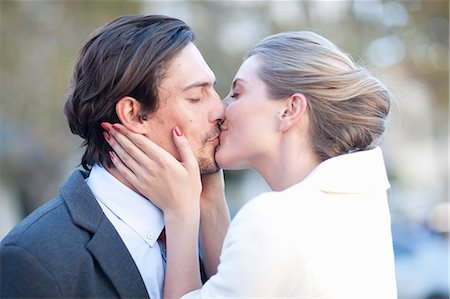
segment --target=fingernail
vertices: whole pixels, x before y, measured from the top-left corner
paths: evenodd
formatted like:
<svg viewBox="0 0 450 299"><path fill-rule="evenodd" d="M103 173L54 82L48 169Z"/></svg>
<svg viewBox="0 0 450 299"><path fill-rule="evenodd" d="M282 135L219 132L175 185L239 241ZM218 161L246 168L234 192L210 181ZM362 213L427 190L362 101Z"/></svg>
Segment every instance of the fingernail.
<svg viewBox="0 0 450 299"><path fill-rule="evenodd" d="M103 134L106 140L109 141L111 137L110 136L105 130L103 133Z"/></svg>
<svg viewBox="0 0 450 299"><path fill-rule="evenodd" d="M183 134L181 130L177 125L174 129L175 133L178 137L183 136Z"/></svg>
<svg viewBox="0 0 450 299"><path fill-rule="evenodd" d="M112 126L116 131L120 132L121 130L119 126L115 124L112 125Z"/></svg>
<svg viewBox="0 0 450 299"><path fill-rule="evenodd" d="M113 151L109 151L108 153L111 159L114 159L115 157L115 155Z"/></svg>
<svg viewBox="0 0 450 299"><path fill-rule="evenodd" d="M104 128L107 132L110 131L110 126L109 128L108 123L104 122L101 123L102 128Z"/></svg>

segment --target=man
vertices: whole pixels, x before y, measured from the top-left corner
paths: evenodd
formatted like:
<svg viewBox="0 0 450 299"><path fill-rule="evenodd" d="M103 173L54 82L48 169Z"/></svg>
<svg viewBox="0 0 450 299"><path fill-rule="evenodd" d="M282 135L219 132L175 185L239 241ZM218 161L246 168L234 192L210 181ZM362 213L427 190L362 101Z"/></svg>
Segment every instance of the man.
<svg viewBox="0 0 450 299"><path fill-rule="evenodd" d="M103 136L102 122L120 122L129 129L151 139L177 157L177 153L172 140L172 128L179 125L189 140L199 163L201 173L205 175L219 171L214 159L219 131L218 124L223 117L224 108L214 88L215 76L193 43L194 34L184 22L170 17L152 15L119 17L93 33L81 50L75 66L70 90L65 106L65 112L72 132L83 138L86 147L81 164L88 171L75 171L62 187L59 195L26 218L3 239L1 245L1 298L21 297L62 297L79 298L83 297L110 298L116 297L141 298L159 298L163 296L164 269L164 245L159 239L164 227L164 220L161 211L148 200L140 195L113 166L108 153L110 149Z"/></svg>

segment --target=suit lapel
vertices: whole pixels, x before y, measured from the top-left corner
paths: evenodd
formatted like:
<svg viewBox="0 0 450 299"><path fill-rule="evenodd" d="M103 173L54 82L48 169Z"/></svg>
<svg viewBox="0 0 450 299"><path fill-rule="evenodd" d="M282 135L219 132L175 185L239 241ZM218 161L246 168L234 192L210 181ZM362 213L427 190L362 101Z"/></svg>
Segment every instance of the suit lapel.
<svg viewBox="0 0 450 299"><path fill-rule="evenodd" d="M84 229L92 233L93 237L87 245L87 248L91 253L107 276L111 281L122 298L149 298L145 285L135 263L122 240L101 209L85 181L89 173L77 171L71 175L66 184L61 189L61 193L66 203L74 223Z"/></svg>
<svg viewBox="0 0 450 299"><path fill-rule="evenodd" d="M102 219L96 232L87 247L116 288L121 298L149 298L144 283L132 258L122 241L120 237L114 229L111 223L107 220L106 216L102 216Z"/></svg>

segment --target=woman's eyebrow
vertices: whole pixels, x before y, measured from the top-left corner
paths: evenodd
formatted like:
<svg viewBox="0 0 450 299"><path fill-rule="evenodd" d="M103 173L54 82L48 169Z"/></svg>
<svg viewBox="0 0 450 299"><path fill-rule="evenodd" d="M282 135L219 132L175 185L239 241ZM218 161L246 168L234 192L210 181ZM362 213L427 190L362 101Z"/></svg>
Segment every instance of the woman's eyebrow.
<svg viewBox="0 0 450 299"><path fill-rule="evenodd" d="M232 88L235 88L237 84L238 83L240 83L241 82L245 84L245 80L241 78L237 78L233 81Z"/></svg>

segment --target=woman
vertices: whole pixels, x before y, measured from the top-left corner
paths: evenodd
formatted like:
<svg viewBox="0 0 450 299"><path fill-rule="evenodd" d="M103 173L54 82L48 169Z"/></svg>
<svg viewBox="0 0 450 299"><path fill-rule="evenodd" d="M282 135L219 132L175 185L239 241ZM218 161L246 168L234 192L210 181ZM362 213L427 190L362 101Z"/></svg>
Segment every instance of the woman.
<svg viewBox="0 0 450 299"><path fill-rule="evenodd" d="M224 169L253 168L263 176L273 191L259 196L244 206L234 218L225 238L217 272L200 288L197 275L198 269L189 269L180 248L170 248L170 238L177 238L186 250L196 250L197 246L195 232L199 221L198 210L200 189L196 164L180 128L174 128L174 138L182 158L181 164L169 155L160 155L162 149L119 126L120 132L112 129L110 143L121 159L112 154L114 164L145 195L153 199L157 195L160 207L167 216L166 227L168 245L165 296L176 297L196 288L186 298L234 297L357 298L396 298L396 288L390 220L386 192L389 187L381 150L378 145L383 134L390 105L390 95L383 85L326 39L312 32L289 32L271 36L261 41L251 50L234 78L230 94L225 99L225 119L221 126L220 147L216 154L216 162ZM175 227L187 226L192 227L192 235L177 235ZM140 169L124 167L123 161L137 160ZM169 178L174 179L178 185L171 188L162 183ZM195 194L186 199L186 190L195 190ZM152 174L147 177L142 169ZM132 146L131 140L140 147Z"/></svg>

